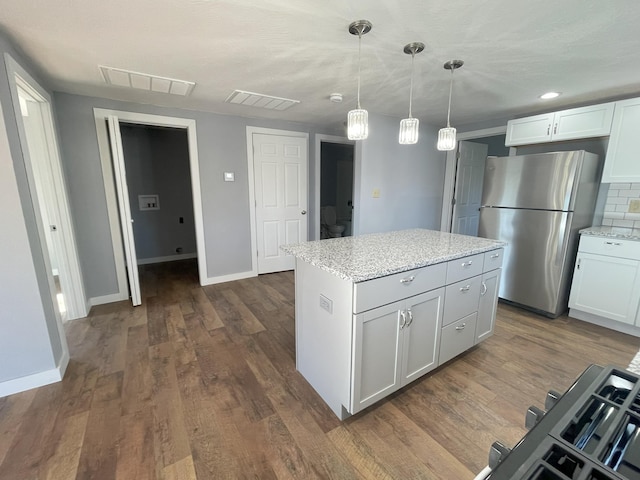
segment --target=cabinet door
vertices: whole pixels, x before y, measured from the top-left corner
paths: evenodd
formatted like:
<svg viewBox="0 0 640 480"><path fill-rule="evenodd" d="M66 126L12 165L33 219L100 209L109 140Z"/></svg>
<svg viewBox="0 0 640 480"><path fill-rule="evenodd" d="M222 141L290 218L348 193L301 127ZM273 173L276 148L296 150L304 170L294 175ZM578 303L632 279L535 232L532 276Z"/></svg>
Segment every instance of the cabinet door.
<svg viewBox="0 0 640 480"><path fill-rule="evenodd" d="M476 326L475 343L476 344L484 340L493 334L498 301L498 292L500 279L501 269L497 269L484 274L482 278L477 322Z"/></svg>
<svg viewBox="0 0 640 480"><path fill-rule="evenodd" d="M512 120L507 123L507 131L505 145L510 146L532 144L548 142L551 138L551 127L554 117L554 113L545 114L528 117Z"/></svg>
<svg viewBox="0 0 640 480"><path fill-rule="evenodd" d="M551 137L551 141L558 141L583 138L606 136L610 135L615 103L609 103L565 110L555 113Z"/></svg>
<svg viewBox="0 0 640 480"><path fill-rule="evenodd" d="M404 302L398 302L356 315L355 314L354 332L351 408L349 413L355 413L385 397L401 386L400 365L401 332L400 325L400 312L404 307Z"/></svg>
<svg viewBox="0 0 640 480"><path fill-rule="evenodd" d="M402 369L402 385L405 385L438 366L440 334L442 323L444 296L444 287L408 299L406 305L407 318L409 325L403 328Z"/></svg>
<svg viewBox="0 0 640 480"><path fill-rule="evenodd" d="M630 324L634 324L640 296L639 261L633 260L579 252L576 264L569 302L570 308Z"/></svg>
<svg viewBox="0 0 640 480"><path fill-rule="evenodd" d="M638 161L638 152L640 148L640 137L638 133L640 129L640 98L616 102L615 111L606 157L602 181L604 183L629 182L640 182L640 161Z"/></svg>

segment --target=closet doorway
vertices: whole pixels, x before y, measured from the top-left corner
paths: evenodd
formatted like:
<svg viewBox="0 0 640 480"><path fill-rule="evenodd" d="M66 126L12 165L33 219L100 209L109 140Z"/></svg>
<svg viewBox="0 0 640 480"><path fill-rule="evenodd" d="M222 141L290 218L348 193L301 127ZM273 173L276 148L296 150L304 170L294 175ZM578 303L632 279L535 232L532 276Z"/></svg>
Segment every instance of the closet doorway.
<svg viewBox="0 0 640 480"><path fill-rule="evenodd" d="M120 300L130 296L133 306L142 304L138 269L139 265L197 257L200 285L206 277L206 268L199 174L194 120L94 109L103 169L118 281Z"/></svg>

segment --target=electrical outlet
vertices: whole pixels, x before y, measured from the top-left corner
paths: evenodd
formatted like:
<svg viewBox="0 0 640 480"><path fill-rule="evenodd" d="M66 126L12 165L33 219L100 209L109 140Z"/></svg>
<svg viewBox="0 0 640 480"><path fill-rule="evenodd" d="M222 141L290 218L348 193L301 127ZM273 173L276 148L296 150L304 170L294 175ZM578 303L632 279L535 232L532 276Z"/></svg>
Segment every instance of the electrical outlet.
<svg viewBox="0 0 640 480"><path fill-rule="evenodd" d="M373 188L372 197L375 198L380 198L380 189L376 188L374 190Z"/></svg>
<svg viewBox="0 0 640 480"><path fill-rule="evenodd" d="M320 308L321 308L332 314L333 303L331 299L328 298L321 294L320 297Z"/></svg>
<svg viewBox="0 0 640 480"><path fill-rule="evenodd" d="M631 213L640 213L640 199L631 199L629 203L629 207L628 212Z"/></svg>

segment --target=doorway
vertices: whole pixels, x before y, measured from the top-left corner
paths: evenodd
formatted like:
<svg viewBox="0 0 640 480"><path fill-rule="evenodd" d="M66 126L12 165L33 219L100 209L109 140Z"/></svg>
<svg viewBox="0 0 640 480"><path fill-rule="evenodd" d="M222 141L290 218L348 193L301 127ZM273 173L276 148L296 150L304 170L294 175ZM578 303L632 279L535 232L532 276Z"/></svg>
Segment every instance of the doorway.
<svg viewBox="0 0 640 480"><path fill-rule="evenodd" d="M353 231L355 160L355 144L344 138L318 135L316 140L317 176L316 190L317 192L316 203L319 207L316 217L316 239L334 238L353 235Z"/></svg>
<svg viewBox="0 0 640 480"><path fill-rule="evenodd" d="M201 285L205 284L206 272L200 186L197 156L197 143L194 120L98 109L94 109L105 184L118 282L118 298L111 296L106 301L123 300L130 296L134 306L142 303L137 265L197 257L198 274Z"/></svg>
<svg viewBox="0 0 640 480"><path fill-rule="evenodd" d="M457 134L459 143L455 150L447 152L445 179L441 220L441 231L477 236L477 230L474 231L475 221L470 214L473 208L478 208L481 198L484 169L477 166L484 161L475 161L472 157L477 156L486 148L486 153L483 160L486 160L486 156L507 156L511 154L511 149L505 145L506 126ZM463 208L457 208L458 196L464 197L465 190L468 194L466 198L468 205L462 200ZM465 143L468 148L468 156L464 151ZM471 196L471 189L475 189L475 194ZM465 169L465 161L468 165Z"/></svg>
<svg viewBox="0 0 640 480"><path fill-rule="evenodd" d="M75 241L75 237L70 214L51 109L51 100L47 92L25 71L11 57L6 56L9 76L15 80L15 88L11 92L18 124L19 137L24 154L29 185L33 201L34 210L38 219L38 229L46 264L52 299L61 320L66 321L87 316L88 309Z"/></svg>

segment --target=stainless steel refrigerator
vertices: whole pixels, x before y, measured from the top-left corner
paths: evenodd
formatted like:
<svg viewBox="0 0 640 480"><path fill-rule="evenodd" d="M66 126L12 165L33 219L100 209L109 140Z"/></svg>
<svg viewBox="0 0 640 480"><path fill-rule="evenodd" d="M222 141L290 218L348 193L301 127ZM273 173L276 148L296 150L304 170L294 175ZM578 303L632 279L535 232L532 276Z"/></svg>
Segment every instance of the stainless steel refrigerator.
<svg viewBox="0 0 640 480"><path fill-rule="evenodd" d="M507 241L508 245L505 250L499 297L554 318L567 310L569 290L576 255L579 230L591 225L598 191L601 168L598 156L584 151L570 151L507 157L489 157L486 162L480 217L479 236Z"/></svg>

